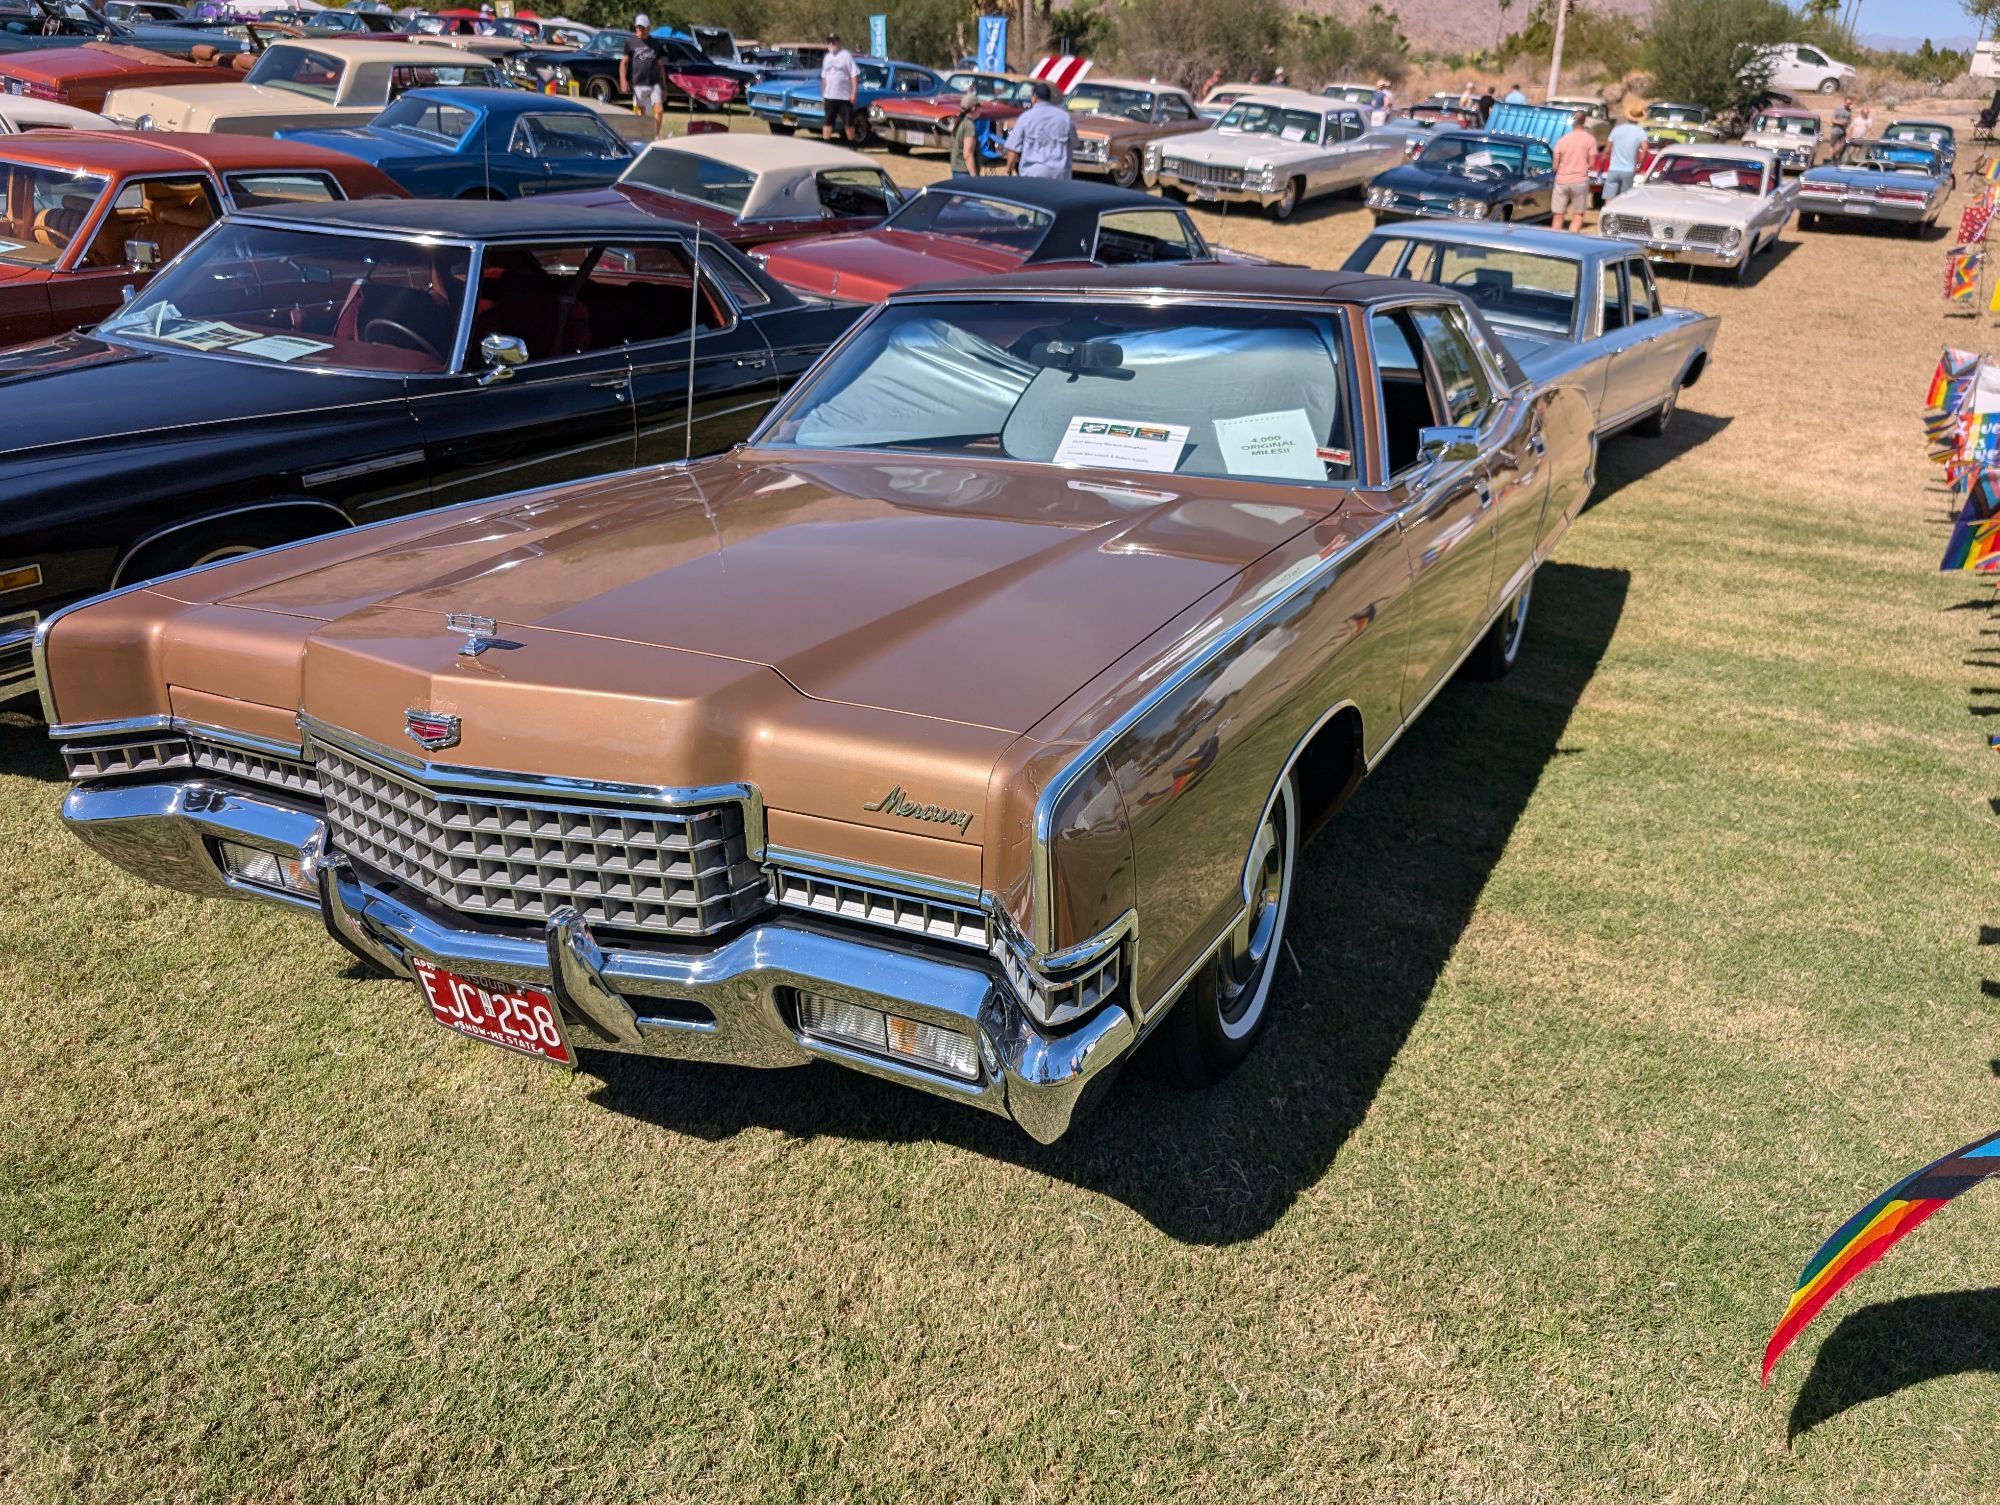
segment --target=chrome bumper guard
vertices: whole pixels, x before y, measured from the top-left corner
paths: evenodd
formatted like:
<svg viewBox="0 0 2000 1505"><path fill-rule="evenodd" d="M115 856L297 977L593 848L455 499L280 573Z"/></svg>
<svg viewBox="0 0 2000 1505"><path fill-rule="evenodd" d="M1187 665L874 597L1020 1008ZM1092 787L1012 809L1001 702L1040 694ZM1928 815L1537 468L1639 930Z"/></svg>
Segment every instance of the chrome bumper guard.
<svg viewBox="0 0 2000 1505"><path fill-rule="evenodd" d="M39 612L0 613L0 703L28 693L36 687L32 648L39 621Z"/></svg>
<svg viewBox="0 0 2000 1505"><path fill-rule="evenodd" d="M446 922L389 886L376 886L326 845L327 827L316 812L300 804L199 779L73 788L63 803L64 822L93 851L151 881L209 897L262 899L318 912L334 939L384 972L411 979L413 955L468 978L525 983L547 990L559 1002L575 1043L591 1048L756 1067L785 1067L821 1059L1008 1117L1042 1144L1058 1139L1109 1080L1138 1037L1130 1012L1114 1003L1059 1034L1035 1025L997 968L942 957L889 935L847 935L837 923L773 915L710 947L606 949L571 908L555 912L539 937ZM967 1081L804 1034L797 1026L796 995L807 992L928 1023L975 1039L981 1064L978 1080ZM224 870L215 844L224 840L298 860L318 880L317 896L246 883Z"/></svg>

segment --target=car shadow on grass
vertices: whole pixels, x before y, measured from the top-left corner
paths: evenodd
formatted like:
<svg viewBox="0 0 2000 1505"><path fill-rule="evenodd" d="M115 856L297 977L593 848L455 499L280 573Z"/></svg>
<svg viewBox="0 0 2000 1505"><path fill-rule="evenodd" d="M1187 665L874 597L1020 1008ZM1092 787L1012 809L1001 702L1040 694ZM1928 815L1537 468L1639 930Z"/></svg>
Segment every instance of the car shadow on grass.
<svg viewBox="0 0 2000 1505"><path fill-rule="evenodd" d="M1586 511L1602 505L1632 484L1654 474L1661 466L1699 447L1724 431L1733 420L1730 416L1710 414L1681 407L1675 411L1664 435L1651 439L1630 430L1609 437L1600 443L1596 485L1586 504Z"/></svg>
<svg viewBox="0 0 2000 1505"><path fill-rule="evenodd" d="M1821 1345L1789 1416L1788 1442L1867 1400L1883 1399L1930 1380L1961 1374L2000 1373L2000 1286L1974 1290L1920 1295L1875 1303L1847 1315Z"/></svg>
<svg viewBox="0 0 2000 1505"><path fill-rule="evenodd" d="M1593 675L1620 620L1630 581L1626 571L1554 563L1539 574L1525 655L1514 675L1497 685L1464 682L1448 687L1300 861L1288 935L1294 958L1278 977L1267 1034L1245 1065L1215 1089L1186 1093L1167 1087L1140 1061L1060 1143L1043 1147L1003 1120L828 1067L774 1073L594 1054L585 1067L603 1080L593 1099L604 1107L674 1131L722 1140L750 1127L866 1141L943 1141L1118 1200L1177 1240L1218 1246L1258 1237L1324 1177L1371 1104L1426 1005L1546 767L1560 755L1572 710Z"/></svg>
<svg viewBox="0 0 2000 1505"><path fill-rule="evenodd" d="M0 773L49 781L60 784L66 781L66 772L56 746L49 738L47 727L38 715L22 708L33 704L32 700L16 702L12 708L0 709Z"/></svg>

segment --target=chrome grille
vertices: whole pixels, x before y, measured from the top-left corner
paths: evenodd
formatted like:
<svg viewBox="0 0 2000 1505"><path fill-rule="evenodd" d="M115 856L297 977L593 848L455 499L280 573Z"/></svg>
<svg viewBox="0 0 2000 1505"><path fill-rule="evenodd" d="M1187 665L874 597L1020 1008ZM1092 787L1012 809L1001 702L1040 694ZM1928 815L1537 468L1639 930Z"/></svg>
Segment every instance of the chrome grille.
<svg viewBox="0 0 2000 1505"><path fill-rule="evenodd" d="M334 846L357 862L418 889L451 910L499 920L544 921L553 909L572 904L593 926L675 936L708 936L754 914L766 903L763 872L747 855L743 805L732 801L675 811L524 800L514 795L432 791L402 773L321 743L314 749Z"/></svg>
<svg viewBox="0 0 2000 1505"><path fill-rule="evenodd" d="M1163 171L1171 173L1184 182L1221 187L1241 187L1245 180L1244 168L1228 167L1167 157L1163 164Z"/></svg>
<svg viewBox="0 0 2000 1505"><path fill-rule="evenodd" d="M312 766L304 761L267 754L201 736L190 736L189 743L193 765L208 772L265 785L310 798L319 798L321 790L318 778Z"/></svg>
<svg viewBox="0 0 2000 1505"><path fill-rule="evenodd" d="M1013 945L1002 943L994 949L1010 982L1035 1016L1047 1025L1060 1025L1086 1016L1118 993L1123 980L1124 944L1113 945L1097 960L1058 977L1046 977L1026 966Z"/></svg>
<svg viewBox="0 0 2000 1505"><path fill-rule="evenodd" d="M1601 233L1608 236L1618 236L1650 239L1652 232L1651 223L1646 217L1626 214L1610 214L1601 216L1600 223Z"/></svg>
<svg viewBox="0 0 2000 1505"><path fill-rule="evenodd" d="M780 905L920 936L985 948L989 938L984 914L976 908L791 869L779 869L775 875L774 893Z"/></svg>
<svg viewBox="0 0 2000 1505"><path fill-rule="evenodd" d="M1074 155L1075 161L1101 163L1107 161L1107 143L1100 138L1080 137Z"/></svg>
<svg viewBox="0 0 2000 1505"><path fill-rule="evenodd" d="M1685 232L1685 239L1690 244L1719 246L1725 241L1726 227L1714 225L1692 225Z"/></svg>
<svg viewBox="0 0 2000 1505"><path fill-rule="evenodd" d="M170 735L114 742L65 744L61 749L69 778L76 781L154 773L188 767L191 761L187 742L179 736Z"/></svg>

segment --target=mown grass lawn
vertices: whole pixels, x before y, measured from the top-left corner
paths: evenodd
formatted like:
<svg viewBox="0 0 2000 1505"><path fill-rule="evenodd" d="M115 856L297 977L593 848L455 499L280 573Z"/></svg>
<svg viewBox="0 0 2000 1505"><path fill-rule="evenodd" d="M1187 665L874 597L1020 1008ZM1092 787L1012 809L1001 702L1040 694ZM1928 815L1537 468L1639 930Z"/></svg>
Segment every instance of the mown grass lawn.
<svg viewBox="0 0 2000 1505"><path fill-rule="evenodd" d="M1839 1299L1760 1392L1756 1360L1807 1253L1895 1176L1999 1123L1993 885L1996 774L1980 714L2000 706L2000 619L1981 590L1932 573L1945 533L1915 414L1942 341L1996 348L1993 327L1939 319L1940 242L1799 233L1748 289L1697 281L1687 297L1726 316L1722 355L1665 440L1614 442L1597 499L1537 588L1527 663L1506 683L1450 688L1308 856L1270 1036L1241 1074L1199 1097L1128 1075L1094 1119L1046 1151L1000 1123L830 1070L767 1074L600 1057L570 1079L445 1035L402 984L361 980L311 923L148 889L89 856L57 828L57 766L28 717L0 721L0 1443L5 1500L1295 1500L1417 1502L1991 1500L2000 1489L2000 1195L1967 1197ZM1334 265L1367 226L1343 205L1289 226L1207 217L1223 242Z"/></svg>

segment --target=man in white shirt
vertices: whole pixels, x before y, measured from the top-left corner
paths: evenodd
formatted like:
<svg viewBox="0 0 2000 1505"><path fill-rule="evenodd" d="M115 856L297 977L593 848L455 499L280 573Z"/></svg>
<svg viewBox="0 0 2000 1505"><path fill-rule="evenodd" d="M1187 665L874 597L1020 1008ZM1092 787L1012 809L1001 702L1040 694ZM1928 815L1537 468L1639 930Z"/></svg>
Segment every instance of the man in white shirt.
<svg viewBox="0 0 2000 1505"><path fill-rule="evenodd" d="M842 45L838 34L829 33L826 38L827 52L822 63L821 85L824 114L822 135L825 141L848 140L859 73L853 55Z"/></svg>

